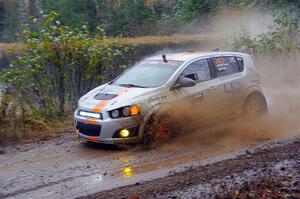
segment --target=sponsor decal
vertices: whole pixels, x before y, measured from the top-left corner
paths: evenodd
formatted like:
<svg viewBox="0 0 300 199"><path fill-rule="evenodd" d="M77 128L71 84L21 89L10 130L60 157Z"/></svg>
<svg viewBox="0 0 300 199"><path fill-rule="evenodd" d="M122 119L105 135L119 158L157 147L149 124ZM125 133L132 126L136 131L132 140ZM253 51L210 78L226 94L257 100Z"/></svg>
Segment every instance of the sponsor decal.
<svg viewBox="0 0 300 199"><path fill-rule="evenodd" d="M191 96L188 96L183 99L186 101L188 101L192 103L197 103L202 102L204 98L204 94L203 93L199 93Z"/></svg>
<svg viewBox="0 0 300 199"><path fill-rule="evenodd" d="M199 93L193 96L192 97L192 101L193 103L202 102L204 98L204 97L203 93Z"/></svg>
<svg viewBox="0 0 300 199"><path fill-rule="evenodd" d="M217 58L213 58L215 63L217 64L221 64L225 62L225 61L224 57L215 57Z"/></svg>
<svg viewBox="0 0 300 199"><path fill-rule="evenodd" d="M241 87L240 82L232 82L224 85L224 89L225 93L231 93L232 95L237 94L241 92Z"/></svg>
<svg viewBox="0 0 300 199"><path fill-rule="evenodd" d="M159 96L161 97L153 98L149 98L148 103L160 102L164 102L167 101L167 96Z"/></svg>

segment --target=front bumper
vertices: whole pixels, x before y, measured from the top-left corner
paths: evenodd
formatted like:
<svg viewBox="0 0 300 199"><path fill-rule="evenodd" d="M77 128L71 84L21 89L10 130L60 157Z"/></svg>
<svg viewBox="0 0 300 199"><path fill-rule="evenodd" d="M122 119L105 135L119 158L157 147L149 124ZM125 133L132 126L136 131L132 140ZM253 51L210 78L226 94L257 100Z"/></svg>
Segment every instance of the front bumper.
<svg viewBox="0 0 300 199"><path fill-rule="evenodd" d="M99 143L114 144L137 143L141 141L138 134L139 126L139 116L113 119L109 118L103 119L92 119L77 115L77 111L75 111L74 116L74 121L76 137L80 140L85 140ZM134 128L135 130L131 136L124 138L116 136L120 130L126 128L130 129ZM79 128L82 126L83 124L83 128Z"/></svg>

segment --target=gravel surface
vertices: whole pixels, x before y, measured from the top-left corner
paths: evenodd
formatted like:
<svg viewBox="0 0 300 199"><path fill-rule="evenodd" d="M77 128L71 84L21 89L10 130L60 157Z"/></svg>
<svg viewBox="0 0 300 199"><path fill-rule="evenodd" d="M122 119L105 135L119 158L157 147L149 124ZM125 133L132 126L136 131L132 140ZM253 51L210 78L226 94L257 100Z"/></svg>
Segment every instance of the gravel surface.
<svg viewBox="0 0 300 199"><path fill-rule="evenodd" d="M246 153L237 157L202 166L192 167L183 172L175 173L163 178L145 182L139 182L134 185L118 188L93 194L82 198L87 198L91 199L98 198L187 198L300 198L300 138L295 138L291 140L275 142L270 142L262 147L258 147L250 150L246 150Z"/></svg>
<svg viewBox="0 0 300 199"><path fill-rule="evenodd" d="M286 187L294 187L284 192L284 197L298 197L297 192L299 175L299 138L294 138L290 140L270 141L256 133L252 134L244 134L226 133L217 130L214 134L196 133L181 137L171 142L146 150L142 146L128 147L127 148L96 144L77 142L73 134L66 134L47 140L39 140L35 142L3 147L0 153L0 198L26 199L37 198L142 198L198 198L249 197L244 195L250 193L258 198L264 193L244 191L257 187L261 190L272 190L267 192L273 193L274 187L264 188L270 184L280 188L275 190L274 194L282 193Z"/></svg>

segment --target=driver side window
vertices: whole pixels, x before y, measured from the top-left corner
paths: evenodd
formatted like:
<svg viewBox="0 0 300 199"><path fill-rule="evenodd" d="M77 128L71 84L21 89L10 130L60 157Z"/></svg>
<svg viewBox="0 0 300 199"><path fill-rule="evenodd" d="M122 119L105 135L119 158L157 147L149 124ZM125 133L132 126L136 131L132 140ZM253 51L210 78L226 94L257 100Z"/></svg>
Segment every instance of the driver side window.
<svg viewBox="0 0 300 199"><path fill-rule="evenodd" d="M179 77L186 77L192 79L197 82L199 82L206 81L211 79L211 76L209 66L207 59L203 59L196 61L187 66L182 72Z"/></svg>

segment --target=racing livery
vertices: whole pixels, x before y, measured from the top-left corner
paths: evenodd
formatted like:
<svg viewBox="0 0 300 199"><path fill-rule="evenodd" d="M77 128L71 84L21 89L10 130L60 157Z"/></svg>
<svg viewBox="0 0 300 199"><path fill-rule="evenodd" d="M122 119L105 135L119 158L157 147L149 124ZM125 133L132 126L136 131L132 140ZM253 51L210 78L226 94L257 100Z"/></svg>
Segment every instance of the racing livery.
<svg viewBox="0 0 300 199"><path fill-rule="evenodd" d="M74 114L76 133L78 139L111 144L163 141L167 140L174 130L174 121L172 117L172 110L181 100L193 104L191 110L202 110L205 114L198 120L204 121L206 115L217 120L242 116L252 116L256 117L267 113L267 104L260 85L260 79L250 55L242 53L230 52L183 52L150 57L136 64L114 80L92 90L79 99L78 106Z"/></svg>

